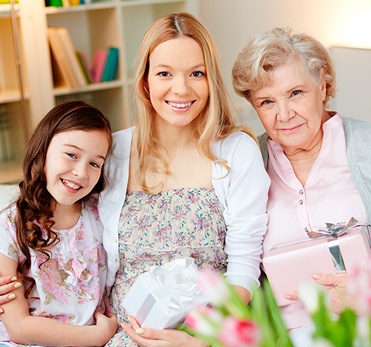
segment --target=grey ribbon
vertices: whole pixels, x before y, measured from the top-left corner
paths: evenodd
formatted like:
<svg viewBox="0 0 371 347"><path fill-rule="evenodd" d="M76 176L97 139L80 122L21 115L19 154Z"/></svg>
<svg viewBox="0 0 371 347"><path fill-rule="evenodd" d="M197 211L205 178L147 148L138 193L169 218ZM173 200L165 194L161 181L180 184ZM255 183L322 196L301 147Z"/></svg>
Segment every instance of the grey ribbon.
<svg viewBox="0 0 371 347"><path fill-rule="evenodd" d="M371 243L370 236L368 228L370 225L363 223L359 223L353 216L348 223L342 222L335 224L330 223L326 223L326 228L317 228L316 227L317 231L307 231L307 235L312 239L323 238L329 238L327 239L329 249L336 272L338 273L346 271L346 267L343 258L339 244L338 238L345 234L350 230L359 227L367 227L367 233L366 233L369 245L370 247Z"/></svg>

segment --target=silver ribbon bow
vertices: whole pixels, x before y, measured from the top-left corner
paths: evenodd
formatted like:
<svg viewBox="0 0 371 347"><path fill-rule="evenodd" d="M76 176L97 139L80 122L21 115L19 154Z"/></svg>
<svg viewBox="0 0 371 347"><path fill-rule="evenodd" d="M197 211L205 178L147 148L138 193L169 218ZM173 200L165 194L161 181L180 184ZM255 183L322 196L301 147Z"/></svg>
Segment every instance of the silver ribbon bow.
<svg viewBox="0 0 371 347"><path fill-rule="evenodd" d="M368 228L370 225L363 223L359 223L353 216L348 223L342 222L334 224L332 223L326 223L326 228L317 228L316 227L317 231L307 231L307 235L312 239L323 238L329 238L327 239L329 249L335 269L337 273L345 272L346 268L341 251L339 244L338 238L345 234L350 230L359 227L364 226ZM369 233L367 232L368 241L370 246L371 243Z"/></svg>

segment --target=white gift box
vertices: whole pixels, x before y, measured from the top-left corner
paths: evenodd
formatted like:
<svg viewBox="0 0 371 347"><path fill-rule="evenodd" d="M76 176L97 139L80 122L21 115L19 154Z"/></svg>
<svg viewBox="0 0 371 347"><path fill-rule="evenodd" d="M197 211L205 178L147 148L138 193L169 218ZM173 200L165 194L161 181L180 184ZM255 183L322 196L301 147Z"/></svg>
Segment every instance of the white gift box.
<svg viewBox="0 0 371 347"><path fill-rule="evenodd" d="M206 299L201 293L201 289L196 282L196 278L199 272L194 263L193 258L176 258L175 260L161 266L152 267L149 271L139 275L124 299L123 305L129 315L134 317L141 327L159 329L174 328L177 324L182 322L187 312L199 305L208 303Z"/></svg>

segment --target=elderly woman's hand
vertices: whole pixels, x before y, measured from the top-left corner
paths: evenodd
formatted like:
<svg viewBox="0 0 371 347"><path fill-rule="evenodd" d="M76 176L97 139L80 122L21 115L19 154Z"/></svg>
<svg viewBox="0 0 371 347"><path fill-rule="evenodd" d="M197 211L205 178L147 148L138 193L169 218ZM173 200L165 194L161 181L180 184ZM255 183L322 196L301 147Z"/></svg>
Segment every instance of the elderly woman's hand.
<svg viewBox="0 0 371 347"><path fill-rule="evenodd" d="M335 274L325 274L321 273L313 275L313 279L318 283L326 287L327 287L331 300L331 311L338 314L342 311L345 306L350 306L351 302L349 297L347 288L348 280L348 276L344 271L344 273L333 275Z"/></svg>
<svg viewBox="0 0 371 347"><path fill-rule="evenodd" d="M333 275L335 274L327 274L319 273L313 275L313 280L319 284L326 287L329 293L331 301L331 311L337 314L341 312L345 306L353 306L349 297L347 288L348 280L348 274L344 273ZM298 291L294 291L286 294L286 299L293 300L299 300Z"/></svg>
<svg viewBox="0 0 371 347"><path fill-rule="evenodd" d="M21 286L21 282L17 281L16 277L12 275L7 275L9 276L1 276L0 279L0 305L4 304L9 302L15 298L15 294L12 293L12 291ZM4 311L2 307L0 307L0 313L3 313Z"/></svg>

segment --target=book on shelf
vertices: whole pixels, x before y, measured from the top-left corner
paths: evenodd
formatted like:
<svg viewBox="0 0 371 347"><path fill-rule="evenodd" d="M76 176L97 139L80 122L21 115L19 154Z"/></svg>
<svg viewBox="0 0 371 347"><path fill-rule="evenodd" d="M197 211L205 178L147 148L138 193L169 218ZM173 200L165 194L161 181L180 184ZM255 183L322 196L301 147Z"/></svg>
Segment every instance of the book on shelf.
<svg viewBox="0 0 371 347"><path fill-rule="evenodd" d="M106 50L99 49L95 51L91 70L92 78L92 82L97 83L102 81L103 72L105 67L106 61L108 55Z"/></svg>
<svg viewBox="0 0 371 347"><path fill-rule="evenodd" d="M63 27L57 27L58 34L61 39L62 45L68 58L73 70L75 76L78 82L78 87L83 86L87 84L77 57L75 48L67 28Z"/></svg>
<svg viewBox="0 0 371 347"><path fill-rule="evenodd" d="M61 27L48 27L48 37L52 54L52 62L55 61L54 77L56 78L55 85L64 85L71 88L78 88L87 84L87 82L85 78L81 67L73 44L67 28ZM62 80L59 80L60 76Z"/></svg>
<svg viewBox="0 0 371 347"><path fill-rule="evenodd" d="M87 59L84 53L80 51L76 51L76 53L79 63L84 75L87 84L91 84L92 82L90 71Z"/></svg>
<svg viewBox="0 0 371 347"><path fill-rule="evenodd" d="M47 31L49 43L51 51L53 67L54 77L54 82L55 86L66 86L71 88L75 88L78 86L75 77L74 77L72 68L68 61L68 58L64 50L56 27L48 27Z"/></svg>
<svg viewBox="0 0 371 347"><path fill-rule="evenodd" d="M119 49L116 47L109 47L107 54L107 59L106 57L105 65L102 76L101 81L103 82L115 80L116 78L118 67L118 61Z"/></svg>
<svg viewBox="0 0 371 347"><path fill-rule="evenodd" d="M83 0L45 0L45 6L48 7L65 7L81 5L87 3ZM0 0L0 1L4 1L5 0Z"/></svg>

